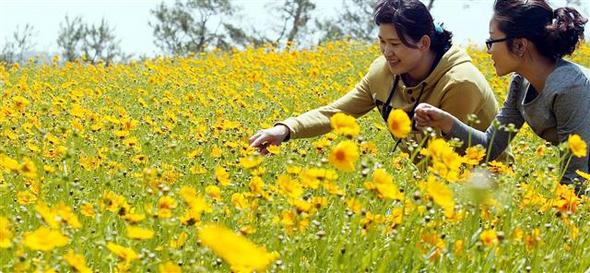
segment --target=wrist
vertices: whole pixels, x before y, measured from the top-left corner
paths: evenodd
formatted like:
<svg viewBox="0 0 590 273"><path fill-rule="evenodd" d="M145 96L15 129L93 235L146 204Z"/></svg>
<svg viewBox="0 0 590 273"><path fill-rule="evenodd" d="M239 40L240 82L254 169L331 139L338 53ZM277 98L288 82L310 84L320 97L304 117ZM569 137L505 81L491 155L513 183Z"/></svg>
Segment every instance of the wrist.
<svg viewBox="0 0 590 273"><path fill-rule="evenodd" d="M282 137L282 141L285 141L289 140L290 136L290 128L283 124L278 124L276 125L279 129Z"/></svg>
<svg viewBox="0 0 590 273"><path fill-rule="evenodd" d="M453 126L454 122L453 118L449 116L447 116L444 120L443 125L441 129L444 134L449 134Z"/></svg>

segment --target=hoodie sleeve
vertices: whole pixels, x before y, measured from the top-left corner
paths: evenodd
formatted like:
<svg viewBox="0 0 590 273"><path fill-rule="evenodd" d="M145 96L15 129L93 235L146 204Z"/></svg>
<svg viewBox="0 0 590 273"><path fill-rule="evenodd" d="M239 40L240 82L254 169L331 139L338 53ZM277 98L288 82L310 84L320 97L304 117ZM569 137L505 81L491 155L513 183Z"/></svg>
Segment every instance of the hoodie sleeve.
<svg viewBox="0 0 590 273"><path fill-rule="evenodd" d="M365 114L374 108L375 105L370 90L370 84L371 70L357 85L348 93L330 104L307 112L299 116L290 118L278 123L287 126L290 130L289 139L314 137L331 131L330 119L334 114L342 112L357 118Z"/></svg>

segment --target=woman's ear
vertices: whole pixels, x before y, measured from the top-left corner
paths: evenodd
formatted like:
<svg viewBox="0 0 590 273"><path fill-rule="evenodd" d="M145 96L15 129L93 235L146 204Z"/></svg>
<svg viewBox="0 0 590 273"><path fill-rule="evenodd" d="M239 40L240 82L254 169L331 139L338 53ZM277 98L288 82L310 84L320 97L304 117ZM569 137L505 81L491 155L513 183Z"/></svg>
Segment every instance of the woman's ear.
<svg viewBox="0 0 590 273"><path fill-rule="evenodd" d="M425 35L419 40L418 45L419 49L422 50L429 50L431 45L431 38L427 35Z"/></svg>
<svg viewBox="0 0 590 273"><path fill-rule="evenodd" d="M528 40L523 38L517 38L513 40L513 53L516 55L520 57L524 57L528 47Z"/></svg>

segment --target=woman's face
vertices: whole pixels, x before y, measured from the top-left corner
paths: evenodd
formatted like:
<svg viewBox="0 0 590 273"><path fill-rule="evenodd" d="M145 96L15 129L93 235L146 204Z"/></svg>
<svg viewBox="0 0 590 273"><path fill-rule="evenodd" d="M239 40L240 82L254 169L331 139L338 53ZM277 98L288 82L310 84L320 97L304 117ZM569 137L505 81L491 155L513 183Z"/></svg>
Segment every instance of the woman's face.
<svg viewBox="0 0 590 273"><path fill-rule="evenodd" d="M503 76L516 71L520 63L519 58L509 50L508 44L507 40L503 41L495 42L491 44L487 51L491 56L496 73L499 76ZM498 29L498 24L494 16L490 21L489 27L490 31L489 32L490 36L489 41L498 40L507 38L506 34Z"/></svg>
<svg viewBox="0 0 590 273"><path fill-rule="evenodd" d="M388 63L390 71L394 74L404 74L416 68L427 50L423 50L416 48L410 48L403 44L393 24L379 24L379 36L380 48ZM408 42L412 42L410 39Z"/></svg>

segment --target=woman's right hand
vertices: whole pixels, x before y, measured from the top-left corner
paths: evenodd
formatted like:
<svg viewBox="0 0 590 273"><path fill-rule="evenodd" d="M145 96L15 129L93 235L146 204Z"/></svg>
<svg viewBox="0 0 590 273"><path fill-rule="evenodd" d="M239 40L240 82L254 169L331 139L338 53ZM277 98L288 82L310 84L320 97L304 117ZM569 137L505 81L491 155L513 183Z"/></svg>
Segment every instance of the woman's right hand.
<svg viewBox="0 0 590 273"><path fill-rule="evenodd" d="M445 134L449 133L452 128L454 119L452 115L445 111L426 103L420 103L415 110L414 119L418 127L430 127L441 130Z"/></svg>
<svg viewBox="0 0 590 273"><path fill-rule="evenodd" d="M279 146L285 139L289 134L290 130L286 125L279 124L274 127L262 130L259 130L256 134L249 138L250 147L256 148L262 154L267 154L268 152L267 147L271 145Z"/></svg>

